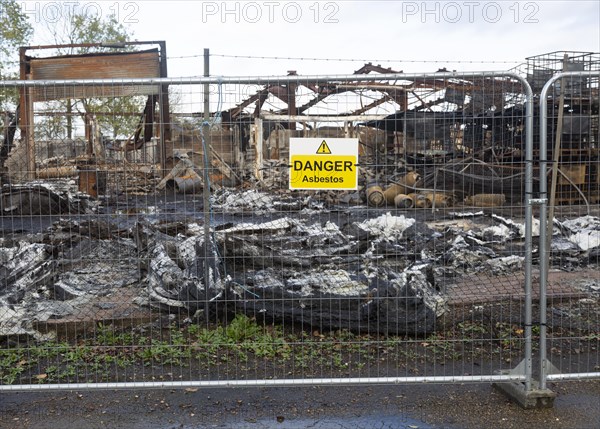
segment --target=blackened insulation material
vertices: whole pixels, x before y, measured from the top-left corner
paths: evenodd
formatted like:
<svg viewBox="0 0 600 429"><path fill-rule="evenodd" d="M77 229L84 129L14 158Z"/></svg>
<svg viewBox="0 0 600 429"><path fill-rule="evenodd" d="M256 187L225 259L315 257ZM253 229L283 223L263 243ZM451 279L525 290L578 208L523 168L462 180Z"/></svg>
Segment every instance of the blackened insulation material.
<svg viewBox="0 0 600 429"><path fill-rule="evenodd" d="M67 183L57 182L53 183L33 182L32 183L21 185L6 185L0 188L0 216L28 216L74 214L78 214L91 213L94 203L91 201L89 196L72 190L72 186Z"/></svg>
<svg viewBox="0 0 600 429"><path fill-rule="evenodd" d="M264 317L270 320L291 322L324 329L347 329L357 332L366 332L390 334L424 334L434 330L437 314L443 306L443 300L436 300L433 287L429 282L426 275L417 270L411 270L394 275L381 273L370 279L352 279L348 272L308 272L298 275L290 271L281 273L270 268L249 275L246 280L252 286L241 288L242 295L236 304L237 309L249 315Z"/></svg>
<svg viewBox="0 0 600 429"><path fill-rule="evenodd" d="M405 112L398 112L388 116L380 120L368 122L366 125L387 131L402 132L406 131L408 135L419 138L428 139L438 139L445 135L450 135L450 126L461 122L463 117L462 112L434 112L409 111Z"/></svg>
<svg viewBox="0 0 600 429"><path fill-rule="evenodd" d="M520 106L515 106L504 109L489 110L474 114L463 111L446 112L426 111L415 111L397 112L380 120L368 122L366 125L387 131L403 133L410 137L420 140L451 140L458 130L462 130L462 135L463 144L471 148L481 148L486 143L493 144L497 146L506 147L517 145L522 145L522 126L525 118L524 109Z"/></svg>

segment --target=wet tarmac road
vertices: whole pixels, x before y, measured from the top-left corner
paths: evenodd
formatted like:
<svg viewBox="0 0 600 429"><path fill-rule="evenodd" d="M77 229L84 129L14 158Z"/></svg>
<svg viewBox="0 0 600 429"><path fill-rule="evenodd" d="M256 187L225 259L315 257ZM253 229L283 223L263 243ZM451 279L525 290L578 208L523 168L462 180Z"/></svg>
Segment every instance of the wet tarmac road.
<svg viewBox="0 0 600 429"><path fill-rule="evenodd" d="M523 410L486 384L478 385L433 385L345 387L265 388L246 389L103 391L38 393L1 393L0 398L0 428L44 428L79 429L86 428L169 429L241 428L246 429L294 429L298 428L335 429L438 428L459 429L481 428L574 429L598 429L600 421L600 382L582 382L564 382L552 387L558 394L554 408L541 410Z"/></svg>

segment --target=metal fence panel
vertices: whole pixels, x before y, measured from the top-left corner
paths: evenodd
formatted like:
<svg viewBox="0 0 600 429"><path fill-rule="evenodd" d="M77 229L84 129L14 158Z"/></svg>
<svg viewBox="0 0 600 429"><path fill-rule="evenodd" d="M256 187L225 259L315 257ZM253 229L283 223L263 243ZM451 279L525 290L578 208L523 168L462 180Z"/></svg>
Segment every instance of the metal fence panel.
<svg viewBox="0 0 600 429"><path fill-rule="evenodd" d="M599 100L600 58L597 54L580 57L577 68L569 67L575 61L567 56L559 62L563 70L580 70L556 73L544 86L540 94L539 124L540 136L540 195L544 202L540 211L540 292L541 296L539 317L540 335L540 387L545 388L547 380L600 379L600 322L598 252L600 169L598 150L600 141L599 122ZM573 291L553 288L555 284L575 286Z"/></svg>
<svg viewBox="0 0 600 429"><path fill-rule="evenodd" d="M1 92L20 91L20 122L7 117L3 132L0 255L0 389L264 386L323 384L522 381L531 386L532 293L533 177L533 98L527 81L513 73L443 73L257 78L154 79L74 81L2 82ZM347 167L357 178L356 190L290 190L290 139L297 139L301 149L315 139L323 142L298 169L307 183L333 183L337 170L346 166L336 151L337 144L358 144L358 162ZM29 93L55 87L131 87L131 98L104 101L90 92L86 112L68 117L63 100L33 103ZM138 98L134 89L148 84L169 90ZM161 122L156 110L170 104L170 123ZM205 119L203 105L208 92L212 114ZM523 361L522 371L510 371Z"/></svg>

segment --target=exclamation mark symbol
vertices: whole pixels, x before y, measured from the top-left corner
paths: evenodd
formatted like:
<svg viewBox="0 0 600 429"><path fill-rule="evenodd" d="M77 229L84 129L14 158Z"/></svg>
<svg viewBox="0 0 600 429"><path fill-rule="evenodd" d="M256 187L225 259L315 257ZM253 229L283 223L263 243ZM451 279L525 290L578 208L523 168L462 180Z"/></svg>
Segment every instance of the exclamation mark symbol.
<svg viewBox="0 0 600 429"><path fill-rule="evenodd" d="M331 154L331 151L325 140L323 140L318 149L316 153L319 154Z"/></svg>

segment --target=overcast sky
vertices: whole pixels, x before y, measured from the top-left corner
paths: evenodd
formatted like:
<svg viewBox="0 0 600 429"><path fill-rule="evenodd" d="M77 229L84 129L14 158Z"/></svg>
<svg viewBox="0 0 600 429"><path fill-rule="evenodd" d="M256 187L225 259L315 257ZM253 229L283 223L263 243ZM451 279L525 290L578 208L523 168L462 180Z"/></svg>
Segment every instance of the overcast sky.
<svg viewBox="0 0 600 429"><path fill-rule="evenodd" d="M211 51L211 74L224 76L283 75L289 70L296 70L300 74L350 74L367 60L407 72L435 71L443 66L451 70L504 70L524 61L526 57L559 50L600 52L600 1L447 1L433 2L411 1L334 1L326 2L258 1L254 2L190 1L92 1L81 0L69 2L20 2L31 21L38 27L72 8L102 15L116 13L121 22L129 26L138 40L166 40L170 77L202 75L204 47ZM38 33L33 43L49 43ZM290 59L290 57L328 59L327 61ZM350 58L357 61L337 61Z"/></svg>

